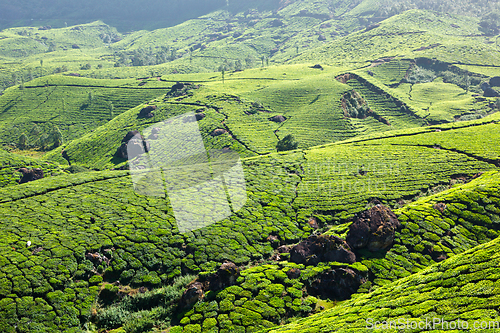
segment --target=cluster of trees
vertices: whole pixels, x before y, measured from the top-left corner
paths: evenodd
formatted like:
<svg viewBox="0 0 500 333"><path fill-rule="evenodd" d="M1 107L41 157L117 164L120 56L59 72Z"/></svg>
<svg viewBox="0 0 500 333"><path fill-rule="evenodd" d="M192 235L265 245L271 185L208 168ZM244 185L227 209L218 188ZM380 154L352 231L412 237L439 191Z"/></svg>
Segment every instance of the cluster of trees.
<svg viewBox="0 0 500 333"><path fill-rule="evenodd" d="M158 65L175 60L186 54L178 53L177 49L166 46L160 46L160 47L153 49L152 48L135 50L131 52L117 52L115 55L115 67L144 66ZM246 68L254 68L256 61L253 57L249 56L244 59L223 59L223 63L218 68L218 72L240 71ZM191 49L189 53L190 61L197 56L193 56L194 49ZM265 57L262 57L262 64L266 63L269 66L269 59ZM81 68L85 70L90 68Z"/></svg>
<svg viewBox="0 0 500 333"><path fill-rule="evenodd" d="M63 144L63 136L60 130L57 125L53 125L51 129L46 133L39 128L37 124L34 124L28 135L21 133L18 140L17 147L20 149L39 148L37 149L45 150L57 148Z"/></svg>
<svg viewBox="0 0 500 333"><path fill-rule="evenodd" d="M283 151L293 150L298 148L298 143L295 139L292 134L288 134L282 139L278 141L276 148L278 152Z"/></svg>
<svg viewBox="0 0 500 333"><path fill-rule="evenodd" d="M178 58L177 49L166 46L162 46L157 49L139 49L132 52L119 52L115 54L115 59L118 58L115 63L114 67L143 66L156 65L172 61Z"/></svg>
<svg viewBox="0 0 500 333"><path fill-rule="evenodd" d="M450 67L446 70L439 71L437 69L414 66L405 79L404 82L415 84L420 83L432 82L438 77L443 77L443 82L455 84L468 92L472 91L477 93L481 92L480 85L482 81L481 77L472 75L470 75L468 71Z"/></svg>
<svg viewBox="0 0 500 333"><path fill-rule="evenodd" d="M35 71L31 70L23 71L13 72L9 74L0 74L0 93L5 89L9 87L14 86L19 84L21 88L24 88L24 83L28 82L34 79L42 76L41 70Z"/></svg>
<svg viewBox="0 0 500 333"><path fill-rule="evenodd" d="M365 100L361 96L358 92L353 90L344 94L343 100L345 107L345 116L352 118L356 118L363 119L369 116L370 110Z"/></svg>
<svg viewBox="0 0 500 333"><path fill-rule="evenodd" d="M255 66L256 62L254 58L250 56L247 56L243 61L239 59L234 60L228 59L224 59L223 63L218 67L218 71L220 72L225 71L240 71L245 69L246 68L252 68Z"/></svg>

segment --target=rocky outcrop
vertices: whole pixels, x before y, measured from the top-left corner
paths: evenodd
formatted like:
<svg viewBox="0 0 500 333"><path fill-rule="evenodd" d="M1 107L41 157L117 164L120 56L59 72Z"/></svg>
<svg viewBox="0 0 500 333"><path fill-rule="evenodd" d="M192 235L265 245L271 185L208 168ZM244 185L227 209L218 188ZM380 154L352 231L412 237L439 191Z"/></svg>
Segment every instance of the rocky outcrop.
<svg viewBox="0 0 500 333"><path fill-rule="evenodd" d="M239 269L234 263L230 262L226 262L221 265L216 273L212 276L207 279L207 283L204 289L207 290L220 290L235 284L237 279L239 275Z"/></svg>
<svg viewBox="0 0 500 333"><path fill-rule="evenodd" d="M225 261L219 268L215 274L199 279L188 285L181 298L180 303L180 307L183 309L192 307L197 302L203 299L206 292L211 291L217 291L226 288L235 284L237 279L239 276L239 269L233 262Z"/></svg>
<svg viewBox="0 0 500 333"><path fill-rule="evenodd" d="M129 131L123 139L121 144L117 151L116 155L121 158L132 158L141 155L149 150L149 146L140 132L135 130L136 131Z"/></svg>
<svg viewBox="0 0 500 333"><path fill-rule="evenodd" d="M490 84L487 82L482 82L480 86L483 91L485 91L487 89L491 88Z"/></svg>
<svg viewBox="0 0 500 333"><path fill-rule="evenodd" d="M170 97L178 97L186 95L190 92L188 90L197 89L201 86L195 85L191 83L186 83L178 82L172 86L170 91L166 94Z"/></svg>
<svg viewBox="0 0 500 333"><path fill-rule="evenodd" d="M17 170L15 170L22 174L22 176L18 183L22 184L25 183L44 178L44 173L42 172L44 171L39 168L30 169L26 168L21 168Z"/></svg>
<svg viewBox="0 0 500 333"><path fill-rule="evenodd" d="M484 90L483 96L486 97L500 97L500 94L495 90L491 88L488 88Z"/></svg>
<svg viewBox="0 0 500 333"><path fill-rule="evenodd" d="M324 70L324 69L320 64L316 64L316 65L310 67L310 68Z"/></svg>
<svg viewBox="0 0 500 333"><path fill-rule="evenodd" d="M203 113L196 113L195 116L196 120L199 121L205 118L207 116Z"/></svg>
<svg viewBox="0 0 500 333"><path fill-rule="evenodd" d="M288 271L287 272L286 274L289 279L295 279L299 278L301 274L301 270L297 268L293 268Z"/></svg>
<svg viewBox="0 0 500 333"><path fill-rule="evenodd" d="M500 87L500 76L496 76L491 78L490 77L489 84L490 86L495 87Z"/></svg>
<svg viewBox="0 0 500 333"><path fill-rule="evenodd" d="M157 140L159 135L160 129L161 128L155 127L153 129L152 127L151 133L148 137L148 140Z"/></svg>
<svg viewBox="0 0 500 333"><path fill-rule="evenodd" d="M284 25L283 21L279 19L276 19L270 22L271 27L280 27Z"/></svg>
<svg viewBox="0 0 500 333"><path fill-rule="evenodd" d="M353 269L346 267L340 267L331 270L323 274L313 281L307 289L309 295L318 296L323 299L327 299L339 301L349 299L358 289L361 285L367 281L367 277Z"/></svg>
<svg viewBox="0 0 500 333"><path fill-rule="evenodd" d="M445 203L439 202L441 203L437 203L432 207L442 213L446 210L446 206L447 207Z"/></svg>
<svg viewBox="0 0 500 333"><path fill-rule="evenodd" d="M192 306L198 302L199 301L203 299L204 295L203 284L199 282L192 282L187 288L184 292L181 298L180 305L181 308L188 308Z"/></svg>
<svg viewBox="0 0 500 333"><path fill-rule="evenodd" d="M178 82L172 86L170 92L172 93L179 90L183 89L185 87L184 83Z"/></svg>
<svg viewBox="0 0 500 333"><path fill-rule="evenodd" d="M313 235L292 248L290 252L290 261L300 264L315 265L321 262L329 262L333 261L341 263L352 263L356 262L356 255L352 252L350 247L345 241L338 237L330 235L323 235L317 236Z"/></svg>
<svg viewBox="0 0 500 333"><path fill-rule="evenodd" d="M400 227L400 223L396 216L388 207L378 204L372 208L356 215L348 233L346 240L352 249L366 248L371 251L378 251L383 250L391 246L394 240L396 230Z"/></svg>
<svg viewBox="0 0 500 333"><path fill-rule="evenodd" d="M281 123L286 121L286 118L284 116L280 115L275 115L277 116L274 116L270 118L269 119L269 120L274 122Z"/></svg>
<svg viewBox="0 0 500 333"><path fill-rule="evenodd" d="M227 131L224 129L216 129L210 134L215 137L215 136L219 136L225 134Z"/></svg>
<svg viewBox="0 0 500 333"><path fill-rule="evenodd" d="M158 108L154 105L149 105L151 106L147 106L141 109L138 116L140 118L152 118L154 115L153 111L157 109Z"/></svg>

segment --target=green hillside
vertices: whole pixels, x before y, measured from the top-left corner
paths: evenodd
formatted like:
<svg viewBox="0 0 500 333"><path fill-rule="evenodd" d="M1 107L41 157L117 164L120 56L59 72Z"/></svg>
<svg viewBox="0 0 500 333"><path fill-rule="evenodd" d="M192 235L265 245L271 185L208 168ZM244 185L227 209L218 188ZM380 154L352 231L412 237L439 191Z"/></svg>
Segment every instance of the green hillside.
<svg viewBox="0 0 500 333"><path fill-rule="evenodd" d="M295 332L299 331L314 332L353 332L365 328L369 317L376 321L406 319L413 321L441 317L448 321L462 320L481 320L498 318L491 302L497 298L495 284L496 262L486 262L490 255L483 252L488 248L491 254L497 250L498 241L488 242L498 237L498 185L498 172L488 174L470 183L430 197L419 200L395 212L403 224L401 233L397 236L394 247L381 258L368 258L352 266L344 265L344 269L350 268L363 273L369 271L375 275L375 279L362 285L360 291L369 295L353 295L353 300L332 305L333 309L272 331ZM218 294L215 301L203 303L186 313L182 321L185 331L196 326L203 327L215 316L201 306L210 307L217 312L217 322L222 331L236 331L243 325L250 329L254 326L264 327L270 324L265 318L286 318L286 313L294 312L299 316L313 313L320 307L328 304L307 293L315 276L333 268L322 264L315 267L293 264L285 261L275 265L265 265L242 271L241 283L226 289ZM281 303L270 297L274 289L286 295ZM448 259L439 265L432 259L445 252ZM289 278L290 269L300 269L300 278ZM433 207L440 202L446 204L446 209L442 214ZM471 248L475 248L464 255L460 254ZM474 247L485 243L484 249ZM383 286L379 288L373 287L380 282ZM432 243L436 239L441 239L439 244ZM453 221L461 221L457 226Z"/></svg>
<svg viewBox="0 0 500 333"><path fill-rule="evenodd" d="M481 118L496 111L495 98L474 97L472 92L467 92L455 83L440 83L437 78L433 83L415 83L411 85L412 93L410 98L400 92L406 84L402 83L393 89L378 81L376 77L368 75L361 69L352 74L346 74L352 78L343 84L340 74L345 73L337 67L326 67L320 70L304 65L289 65L262 68L226 74L223 81L221 75L197 75L174 75L163 76L158 85L153 78L153 92L162 93L161 84L170 85L179 81L198 86L187 95L175 97L169 93L149 102L157 106L154 119L138 119L137 115L144 104L124 113L119 117L81 138L69 143L47 155L48 160L55 158L64 163L59 157L63 148L73 161L89 168L109 168L124 161L115 159L114 155L122 139L129 130L140 130L176 115L190 111L203 110L207 117L199 122L207 148L228 145L247 156L274 152L278 141L290 133L296 138L299 148L307 148L368 134L422 126L426 124L434 124ZM353 88L372 112L363 117L349 115L342 100ZM416 100L416 91L427 91L427 103ZM210 134L217 128L226 129L227 133L214 139ZM105 104L97 102L104 117L110 115ZM271 121L276 116L284 116L283 122ZM150 82L140 89L149 87ZM418 66L407 62L408 66ZM392 66L392 71L400 70ZM433 102L437 96L439 103ZM441 86L443 90L435 90Z"/></svg>
<svg viewBox="0 0 500 333"><path fill-rule="evenodd" d="M29 168L27 169L40 168L44 173L44 177L59 175L63 173L62 169L57 165L53 163L42 162L38 159L21 156L2 150L0 150L0 187L15 185L21 180L22 174L16 170L23 168Z"/></svg>
<svg viewBox="0 0 500 333"><path fill-rule="evenodd" d="M44 134L49 137L55 125L60 130L64 141L70 141L78 138L104 124L124 112L169 90L171 83L163 82L156 79L146 80L99 80L57 75L35 79L21 87L13 87L5 91L0 101L0 130L2 144L16 144L22 132L28 136L28 144L34 147L49 147L52 143L48 137L48 143L40 142Z"/></svg>
<svg viewBox="0 0 500 333"><path fill-rule="evenodd" d="M422 271L386 285L366 295L360 295L318 315L269 331L276 332L371 332L378 321L376 328L381 331L397 332L401 325L414 325L439 318L441 322L431 327L431 331L446 331L451 328L445 322L456 322L460 320L468 324L462 324L462 328L477 329L489 332L494 332L498 330L497 294L498 248L500 242L497 239L452 257L442 262L431 265ZM463 206L459 209L473 217L479 209L473 207L477 198L484 194L489 193L487 198L490 214L498 211L494 204L489 204L490 200L498 202L498 196L490 194L498 193L498 174L494 173L485 176L468 185L471 190L461 202ZM424 331L423 323L417 331ZM392 322L392 326L388 329L388 322ZM475 201L467 201L466 197ZM472 211L467 210L467 205Z"/></svg>
<svg viewBox="0 0 500 333"><path fill-rule="evenodd" d="M366 332L403 332L405 328L367 327L370 323L403 320L419 324L436 317L449 321L498 321L497 250L500 231L500 56L499 49L500 17L497 4L486 1L423 1L323 0L163 2L159 1L63 3L51 0L35 8L20 0L0 7L0 102L0 332L135 333ZM410 332L459 330L414 328ZM497 332L499 326L480 331Z"/></svg>
<svg viewBox="0 0 500 333"><path fill-rule="evenodd" d="M189 273L194 274L215 269L225 259L240 265L268 258L274 253L270 235L275 235L280 244L293 244L313 231L306 221L315 216L322 227L348 222L350 216L365 209L373 198L394 206L442 185L451 186L458 177L470 177L482 171L497 169L499 149L484 133L496 133L495 117L482 123L463 123L463 127L443 126L440 132L425 130L399 134L383 139L367 139L310 150L252 158L244 160L248 199L244 207L229 219L197 231L179 235L168 201L135 194L127 171L98 172L56 177L2 190L0 207L5 224L3 238L4 310L8 319L3 329L8 332L19 318L9 311L16 302L34 302L23 315L26 328L41 325L47 329L69 330L90 319L90 307L98 292L98 284L103 280L111 283L117 280L124 286L154 288L170 282L175 277ZM428 243L423 248L414 246L415 238L402 231L395 252L387 252L385 261L367 256L364 262L375 275L374 285L410 274L402 266L396 275L388 275L376 268L407 257L423 268L434 261L425 253L429 246L442 249L449 256L496 237L496 228L474 227L469 224L482 219L473 215L463 215L467 223L452 215L440 224L455 221L454 236L446 243L435 242L442 231L431 229L435 234L423 233ZM408 232L420 234L420 228L431 228L435 224L425 225L404 208L399 215L408 214ZM473 154L468 152L471 140L463 140L464 132L472 130L486 142ZM465 188L455 188L446 202L455 200L453 192L462 197L468 187L475 188L473 182ZM109 258L100 264L85 257L88 252ZM38 318L35 303L44 308L47 315ZM426 146L426 141L438 145L442 140L443 149ZM415 146L404 143L412 136L417 138ZM494 198L488 194L484 207ZM366 176L359 175L360 169L366 170ZM450 214L463 214L450 208ZM54 310L58 321L52 321ZM454 146L448 151L446 144ZM29 239L31 246L25 247Z"/></svg>
<svg viewBox="0 0 500 333"><path fill-rule="evenodd" d="M461 16L449 15L416 10L412 10L390 18L380 23L378 27L359 31L314 50L307 51L293 60L294 62L315 61L330 63L341 63L355 61L359 63L371 61L384 57L399 57L412 59L421 57L434 58L444 62L480 65L492 65L498 62L498 53L494 44L484 43L489 41L489 37L482 34L479 30L479 19Z"/></svg>

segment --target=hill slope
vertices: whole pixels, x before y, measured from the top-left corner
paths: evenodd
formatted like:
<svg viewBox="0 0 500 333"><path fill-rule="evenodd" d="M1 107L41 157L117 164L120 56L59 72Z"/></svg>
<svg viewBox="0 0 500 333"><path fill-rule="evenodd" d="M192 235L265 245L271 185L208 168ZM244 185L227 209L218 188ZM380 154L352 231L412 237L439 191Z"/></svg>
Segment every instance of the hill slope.
<svg viewBox="0 0 500 333"><path fill-rule="evenodd" d="M89 319L91 305L99 292L97 285L103 280L138 287L156 288L181 275L213 270L226 259L241 265L271 256L274 251L272 244L293 244L313 232L307 221L314 216L321 227L348 222L354 213L362 211L373 198L395 205L398 199L410 199L438 184L449 184L452 179L461 176L469 177L486 170L496 170L499 158L498 147L484 133L496 133L497 124L484 120L481 126L479 122L462 123L463 128L447 125L441 125L441 133L431 128L389 134L385 139L361 139L306 151L300 151L249 158L243 161L248 199L244 207L230 218L205 228L179 235L170 203L162 199L138 195L134 191L127 171L96 172L50 178L1 190L0 208L4 223L2 238L2 307L6 320L2 322L4 331L11 332L19 317L14 310L17 302L23 309L22 321L27 329L42 326L47 330L73 331ZM482 236L477 240L465 241L459 236L446 253L459 252L487 239ZM424 250L408 246L408 256L416 258L422 268L431 263ZM473 131L485 144L477 143L477 151L467 153L474 148L462 133ZM377 262L367 258L366 266L373 261L373 270L382 284L399 276L378 275ZM408 145L404 142L410 135L419 138L420 145ZM439 150L425 146L427 141L441 143L444 149ZM472 236L463 227L457 224L457 235ZM401 243L404 247L408 241L402 232ZM474 223L475 215L462 217ZM91 255L107 259L98 263ZM492 185L496 175L485 178ZM366 177L358 172L366 167ZM383 167L397 162L393 169ZM324 168L318 161L328 161ZM40 310L47 315L40 318Z"/></svg>
<svg viewBox="0 0 500 333"><path fill-rule="evenodd" d="M2 144L16 144L22 132L28 136L27 146L41 147L45 144L39 141L45 136L49 136L56 125L61 132L65 142L76 139L104 124L116 116L145 101L150 100L168 91L172 84L156 80L99 80L56 75L36 79L27 83L23 88L13 87L7 90L0 98L0 130ZM44 145L49 148L52 142L48 142Z"/></svg>
<svg viewBox="0 0 500 333"><path fill-rule="evenodd" d="M0 141L8 151L0 151L0 332L96 332L247 333L261 330L290 331L369 331L366 320L441 318L475 320L498 319L496 252L500 230L500 112L500 88L500 59L496 49L495 16L478 18L495 5L480 1L472 16L457 16L474 2L464 1L445 14L425 9L447 10L452 2L404 1L342 0L326 1L227 1L203 1L203 5L176 18L192 17L193 12L206 14L170 27L123 33L101 21L56 29L32 27L9 28L0 32ZM352 238L371 212L384 212L384 223L390 224L368 237L385 238L369 246L353 245ZM180 168L166 167L154 190L137 180L145 161L165 163L174 159ZM137 24L149 7L143 6L130 21L131 25L154 26L165 5L174 12L173 2L147 2L155 6L155 12ZM129 143L128 149L148 144L154 148L135 160L127 161L124 142L137 131L145 138ZM46 178L20 184L18 168L41 168ZM70 15L70 23L95 15L87 11L86 2ZM298 148L277 153L278 143L291 134ZM241 173L237 185L227 173L226 156ZM192 113L178 133L176 116ZM191 156L192 146L180 148L185 142L196 143L200 154ZM95 5L106 16L114 2ZM204 227L190 231L194 214ZM199 129L203 142L183 131ZM115 14L132 10L124 2ZM7 4L12 11L23 1ZM158 144L158 139L170 138L169 144ZM134 172L125 169L135 162Z"/></svg>
<svg viewBox="0 0 500 333"><path fill-rule="evenodd" d="M389 284L369 294L356 297L318 315L269 331L274 332L371 332L374 328L395 332L399 329L412 328L417 332L429 330L427 324L435 319L439 320L434 327L431 323L430 329L436 331L444 331L457 326L459 320L463 322L460 328L481 329L492 332L498 330L498 259L499 239L490 242L431 266L421 272ZM453 322L452 326L444 322Z"/></svg>

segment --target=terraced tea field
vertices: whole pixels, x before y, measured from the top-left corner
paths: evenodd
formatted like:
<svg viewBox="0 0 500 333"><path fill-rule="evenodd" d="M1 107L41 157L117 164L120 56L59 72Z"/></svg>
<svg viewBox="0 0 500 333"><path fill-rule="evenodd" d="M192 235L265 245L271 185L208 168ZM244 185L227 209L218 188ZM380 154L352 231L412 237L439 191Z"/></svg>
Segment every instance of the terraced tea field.
<svg viewBox="0 0 500 333"><path fill-rule="evenodd" d="M230 218L203 229L185 234L178 234L169 201L136 195L127 171L96 172L49 178L2 190L0 207L5 224L3 237L4 314L9 318L4 327L7 333L18 319L9 309L22 299L28 304L21 321L26 329L42 325L48 329L69 330L87 320L101 281L113 282L119 280L123 285L157 287L183 274L210 271L226 259L241 265L268 257L274 252L269 236L275 235L281 244L293 244L313 231L306 221L314 215L321 226L342 223L353 214L363 210L373 197L389 204L412 197L432 186L446 184L459 176L471 176L481 171L498 169L493 164L456 152L416 146L397 146L398 140L406 140L408 136L337 145L305 151L244 159L248 199L244 207ZM416 246L415 238L402 231L397 241L401 243L381 261L367 256L365 264L376 276L375 285L400 277L432 263L425 251L431 247L451 255L493 238L497 231L494 227L489 234L479 227L455 222L455 235L440 243L430 234L423 232L426 240L421 248ZM479 134L492 132L489 128L497 124L451 129L416 135L433 141L433 134L443 135L443 139L461 150L460 140L453 142L453 136L463 138L463 131L473 130ZM410 231L420 235L420 228L430 228L420 222L419 214L414 217L411 206L397 213ZM450 214L458 214L467 221L483 218L453 210L454 193L466 193L458 188L446 198ZM407 261L406 256L418 264L399 268L390 276L378 268L396 262ZM498 145L486 143L477 156L498 156ZM47 315L39 318L35 303L44 308ZM397 162L393 170L382 170L380 162L389 165ZM108 258L99 263L90 257L89 253ZM199 319L186 319L183 323L194 326ZM453 215L446 215L445 221L454 220ZM60 320L52 321L53 311ZM331 168L335 165L346 167L338 170ZM433 229L434 235L441 235L439 229ZM363 177L357 168L367 171ZM328 162L328 166L322 166L320 162ZM407 255L401 246L407 246ZM459 235L467 235L468 240Z"/></svg>
<svg viewBox="0 0 500 333"><path fill-rule="evenodd" d="M381 124L377 128L373 130L378 132L391 129L397 129L422 126L425 122L423 120L407 111L407 106L395 99L390 95L372 85L368 81L362 82L362 79L353 78L346 82L350 87L358 92L363 97L375 114L384 119L378 120ZM364 127L363 130L366 131Z"/></svg>
<svg viewBox="0 0 500 333"><path fill-rule="evenodd" d="M16 143L23 132L28 136L28 144L38 145L36 141L43 133L49 134L53 126L57 126L62 131L64 142L76 139L106 123L111 119L143 102L148 101L169 91L171 84L155 80L98 80L57 76L51 76L37 79L26 84L24 88L14 87L7 90L0 100L0 130L2 144ZM39 128L33 133L34 124Z"/></svg>
<svg viewBox="0 0 500 333"><path fill-rule="evenodd" d="M192 75L164 76L161 80L133 81L123 81L121 88L114 88L114 80L101 80L111 89L122 89L132 103L134 95L128 92L148 92L142 97L151 97L157 94L158 98L153 104L158 107L153 120L137 119L139 107L126 111L123 115L82 138L74 141L48 154L48 158L55 158L64 163L59 157L61 150L65 149L75 163L81 163L85 166L99 169L123 162L112 157L128 130L140 130L150 125L181 113L204 109L206 116L200 123L207 147L221 147L227 145L248 155L272 153L278 140L291 133L299 144L299 148L306 148L362 135L398 129L417 127L426 123L428 114L413 111L422 106L414 100L405 100L399 93L399 88L394 89L387 87L368 75L355 76L344 84L335 79L338 75L338 68L326 68L322 71L302 65L250 70L228 74L223 84L221 76L203 76L194 81ZM342 96L351 89L356 89L376 115L364 119L346 118L341 105ZM177 79L183 79L198 86L187 95L179 97L163 96ZM86 113L94 109L104 118L110 116L103 99L108 97L103 91L101 96L96 94L94 106L83 109L82 123ZM214 138L210 135L217 128L225 129L229 134ZM486 101L469 106L475 108L480 107L491 113ZM436 104L456 105L452 97L442 98L442 102ZM448 89L460 92L460 87L450 84L441 84ZM81 93L79 103L88 103L88 97ZM89 79L71 78L75 84ZM282 116L281 122L271 121L275 116ZM415 90L421 89L426 84L416 84ZM453 113L448 113L445 117L453 119ZM113 105L121 106L117 100ZM89 83L102 81L88 80ZM214 145L213 140L221 141ZM61 130L69 128L60 126ZM460 112L471 112L467 109Z"/></svg>
<svg viewBox="0 0 500 333"><path fill-rule="evenodd" d="M500 59L493 32L499 29L494 16L480 17L479 5L468 2L476 16L457 16L444 0L435 11L418 10L423 3L410 1L397 8L392 1L352 0L274 2L254 0L242 3L227 0L225 8L171 27L123 33L101 21L62 28L16 27L0 31L0 211L0 332L131 333L370 332L368 324L386 320L422 323L435 317L450 321L498 321L498 252L500 229L500 112L500 98L494 97ZM494 9L491 3L482 5L485 11ZM403 329L388 327L388 333Z"/></svg>
<svg viewBox="0 0 500 333"><path fill-rule="evenodd" d="M359 295L348 301L322 313L290 324L278 329L267 330L274 332L294 332L298 331L313 332L349 332L354 331L367 332L373 330L375 322L379 322L376 328L383 329L381 322L394 322L389 331L396 331L400 324L412 325L434 320L432 318L440 318L439 326L435 326L435 330L447 330L450 326L449 322L454 322L456 328L458 317L463 322L462 327L480 329L482 324L483 330L493 332L498 329L498 314L496 308L497 296L496 287L498 266L496 262L499 242L497 238L491 241L483 239L485 243L441 262L432 264L422 271L388 284L366 295ZM498 173L490 173L469 184L471 191L461 198L461 214L467 213L472 219L481 209L474 203L482 194L498 192ZM483 213L497 215L498 211L494 204L489 205L489 199L498 202L498 195L487 196L488 211L482 210ZM439 195L422 204L428 207L426 211L431 212L432 199L441 200ZM454 203L446 214L456 211L458 203ZM424 220L428 223L432 220L428 217ZM459 191L452 191L461 196ZM411 223L406 225L413 228Z"/></svg>

